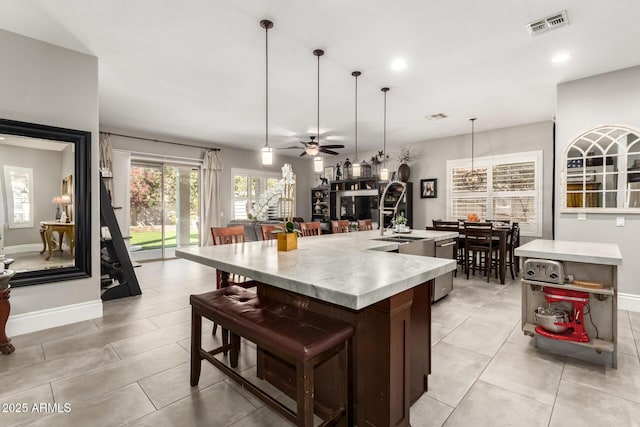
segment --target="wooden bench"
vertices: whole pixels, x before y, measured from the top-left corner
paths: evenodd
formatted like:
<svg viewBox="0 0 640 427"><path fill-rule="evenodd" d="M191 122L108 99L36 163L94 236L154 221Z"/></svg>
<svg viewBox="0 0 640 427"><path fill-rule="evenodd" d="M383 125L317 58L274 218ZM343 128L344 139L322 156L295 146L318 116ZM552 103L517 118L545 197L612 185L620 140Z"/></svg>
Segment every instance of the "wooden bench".
<svg viewBox="0 0 640 427"><path fill-rule="evenodd" d="M343 425L353 426L353 387L351 355L351 341L354 331L352 325L338 320L266 298L238 286L230 286L200 295L191 295L192 317L191 346L191 386L197 385L200 377L202 358L207 360L288 419L300 426L313 426L314 403L314 367L344 351L346 377L344 383L345 390L336 390L346 396L346 402L321 425L329 425L342 421ZM250 340L260 347L294 366L296 370L296 391L297 409L295 413L240 375L236 370L240 346L240 337ZM201 343L202 316L215 322L231 332L230 342L210 351L203 350ZM213 355L230 351L230 367Z"/></svg>

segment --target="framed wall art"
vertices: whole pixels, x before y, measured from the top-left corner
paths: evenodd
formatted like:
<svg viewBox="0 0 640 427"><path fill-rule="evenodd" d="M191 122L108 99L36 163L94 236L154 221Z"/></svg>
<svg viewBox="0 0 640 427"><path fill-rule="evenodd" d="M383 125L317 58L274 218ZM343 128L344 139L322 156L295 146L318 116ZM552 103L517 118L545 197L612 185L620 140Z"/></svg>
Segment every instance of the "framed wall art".
<svg viewBox="0 0 640 427"><path fill-rule="evenodd" d="M437 198L437 179L422 179L420 182L420 190L421 198Z"/></svg>

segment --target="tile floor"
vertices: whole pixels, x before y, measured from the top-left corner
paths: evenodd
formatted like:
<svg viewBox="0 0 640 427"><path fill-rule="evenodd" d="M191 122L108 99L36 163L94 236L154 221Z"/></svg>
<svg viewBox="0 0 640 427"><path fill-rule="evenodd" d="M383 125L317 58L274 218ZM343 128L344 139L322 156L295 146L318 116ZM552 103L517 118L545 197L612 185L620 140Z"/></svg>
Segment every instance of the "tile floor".
<svg viewBox="0 0 640 427"><path fill-rule="evenodd" d="M236 427L289 425L286 421L239 388L208 363L204 363L200 386L189 387L189 345L190 321L189 294L212 290L213 270L184 260L145 263L136 270L144 292L143 296L105 302L103 318L13 337L17 351L9 356L0 356L0 426L231 426ZM456 278L454 292L433 306L433 374L429 377L430 389L411 409L411 426L640 426L640 313L619 311L619 366L617 370L588 364L536 350L520 329L520 289L517 280L502 286L494 282ZM251 374L255 368L255 353L248 348L242 354L240 368ZM206 340L213 339L205 332Z"/></svg>

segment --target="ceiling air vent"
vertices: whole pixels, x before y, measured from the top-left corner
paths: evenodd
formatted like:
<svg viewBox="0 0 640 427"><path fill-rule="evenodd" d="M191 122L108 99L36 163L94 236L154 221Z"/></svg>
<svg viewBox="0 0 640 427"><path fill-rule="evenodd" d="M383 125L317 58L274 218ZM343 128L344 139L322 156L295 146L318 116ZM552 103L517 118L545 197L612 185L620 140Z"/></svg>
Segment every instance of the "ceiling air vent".
<svg viewBox="0 0 640 427"><path fill-rule="evenodd" d="M565 26L569 24L568 18L566 10L553 15L540 20L535 21L527 25L527 28L531 37L537 36L552 30Z"/></svg>
<svg viewBox="0 0 640 427"><path fill-rule="evenodd" d="M448 116L442 113L436 113L438 114L433 114L425 117L429 120L432 121L443 119L448 117Z"/></svg>

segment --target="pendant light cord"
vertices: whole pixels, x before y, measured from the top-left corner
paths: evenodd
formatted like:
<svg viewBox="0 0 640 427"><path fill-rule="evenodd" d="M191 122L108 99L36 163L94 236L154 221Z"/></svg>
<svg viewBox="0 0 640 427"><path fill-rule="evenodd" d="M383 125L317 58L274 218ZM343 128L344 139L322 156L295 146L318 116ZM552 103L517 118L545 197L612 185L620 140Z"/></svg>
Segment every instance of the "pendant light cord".
<svg viewBox="0 0 640 427"><path fill-rule="evenodd" d="M386 131L387 109L387 93L390 89L388 87L384 87L380 90L384 92L384 110L383 131L383 165L386 164Z"/></svg>
<svg viewBox="0 0 640 427"><path fill-rule="evenodd" d="M355 78L355 153L354 164L358 162L358 78L362 73L359 71L355 71L351 73Z"/></svg>
<svg viewBox="0 0 640 427"><path fill-rule="evenodd" d="M268 105L269 107L269 75L268 52L268 26L265 26L265 67L266 73L265 96L266 101L265 118L265 146L267 147L269 146L268 141L269 130L268 126L269 110Z"/></svg>
<svg viewBox="0 0 640 427"><path fill-rule="evenodd" d="M320 143L319 132L320 102L320 55L317 55L317 138L318 146Z"/></svg>
<svg viewBox="0 0 640 427"><path fill-rule="evenodd" d="M473 119L470 119L472 123L472 147L472 152L471 167L471 171L474 172L474 132L475 118L471 118Z"/></svg>

